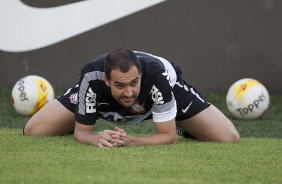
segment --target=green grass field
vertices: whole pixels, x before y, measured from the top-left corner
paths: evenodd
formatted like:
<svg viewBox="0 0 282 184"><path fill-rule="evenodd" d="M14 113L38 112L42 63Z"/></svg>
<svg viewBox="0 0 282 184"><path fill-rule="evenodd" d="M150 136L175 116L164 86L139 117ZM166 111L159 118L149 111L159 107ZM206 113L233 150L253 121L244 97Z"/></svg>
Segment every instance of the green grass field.
<svg viewBox="0 0 282 184"><path fill-rule="evenodd" d="M28 118L18 115L10 104L10 89L0 88L0 184L13 183L27 183L31 184L46 183L141 183L151 184L158 183L164 184L169 183L204 183L251 183L282 183L282 96L271 96L271 104L266 116L261 119L253 121L236 120L231 117L225 106L225 96L221 94L206 94L206 98L224 112L233 121L241 136L241 142L237 144L229 144L207 143L179 138L177 145L167 145L140 147L125 147L114 149L101 149L75 142L72 135L57 137L24 137L21 130ZM140 125L123 127L131 134L154 134L153 122L147 121ZM100 120L97 125L98 131L107 128L115 126Z"/></svg>

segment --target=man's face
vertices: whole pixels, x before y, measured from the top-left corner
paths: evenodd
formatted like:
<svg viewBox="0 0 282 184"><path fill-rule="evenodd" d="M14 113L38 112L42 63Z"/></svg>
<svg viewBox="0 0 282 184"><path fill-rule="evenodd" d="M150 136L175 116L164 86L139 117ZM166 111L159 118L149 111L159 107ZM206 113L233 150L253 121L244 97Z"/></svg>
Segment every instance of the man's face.
<svg viewBox="0 0 282 184"><path fill-rule="evenodd" d="M135 104L137 100L137 98L140 92L141 80L141 73L139 73L137 68L134 66L130 68L130 70L126 73L124 73L119 70L112 70L111 74L111 78L109 81L105 76L105 81L107 86L111 87L111 92L116 101L121 105L126 108L128 108Z"/></svg>

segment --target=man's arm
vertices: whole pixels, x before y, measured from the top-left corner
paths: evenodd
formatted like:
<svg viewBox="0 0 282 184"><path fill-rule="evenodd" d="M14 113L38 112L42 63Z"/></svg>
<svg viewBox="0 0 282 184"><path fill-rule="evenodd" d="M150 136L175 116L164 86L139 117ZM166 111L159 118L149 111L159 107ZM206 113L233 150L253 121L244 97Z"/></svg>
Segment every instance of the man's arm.
<svg viewBox="0 0 282 184"><path fill-rule="evenodd" d="M121 138L119 137L125 136L125 133L113 130L105 130L100 134L95 134L93 133L94 127L94 125L85 125L78 122L75 122L74 136L76 140L82 143L87 144L94 145L98 147L114 147L123 144L123 141L119 139Z"/></svg>
<svg viewBox="0 0 282 184"><path fill-rule="evenodd" d="M155 135L143 137L133 136L129 136L125 137L124 141L124 145L148 145L167 144L175 144L177 141L176 128L175 119L172 119L172 120L165 122L160 123L156 123L156 129L157 133Z"/></svg>

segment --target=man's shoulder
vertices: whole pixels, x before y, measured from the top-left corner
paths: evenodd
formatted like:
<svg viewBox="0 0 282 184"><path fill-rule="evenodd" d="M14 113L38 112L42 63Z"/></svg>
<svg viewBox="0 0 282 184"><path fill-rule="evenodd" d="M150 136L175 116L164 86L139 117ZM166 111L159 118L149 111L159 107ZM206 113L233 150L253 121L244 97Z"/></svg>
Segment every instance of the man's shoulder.
<svg viewBox="0 0 282 184"><path fill-rule="evenodd" d="M95 58L83 66L81 70L83 74L89 73L90 72L97 71L104 72L104 64L106 57L105 53L104 55L99 56Z"/></svg>
<svg viewBox="0 0 282 184"><path fill-rule="evenodd" d="M136 52L136 55L139 60L140 63L142 67L142 73L145 74L146 74L146 76L151 78L151 81L153 78L151 77L153 77L164 71L165 68L163 64L159 59L160 58L155 57L152 55L148 53L140 52Z"/></svg>

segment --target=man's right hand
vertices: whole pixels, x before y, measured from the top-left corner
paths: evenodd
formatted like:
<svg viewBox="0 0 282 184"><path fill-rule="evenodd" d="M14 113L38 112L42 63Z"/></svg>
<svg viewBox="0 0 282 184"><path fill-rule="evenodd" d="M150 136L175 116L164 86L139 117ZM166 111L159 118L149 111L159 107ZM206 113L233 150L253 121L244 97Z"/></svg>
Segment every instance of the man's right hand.
<svg viewBox="0 0 282 184"><path fill-rule="evenodd" d="M118 135L114 134L116 135L112 135L112 136L116 141L114 144L115 147L119 147L125 145L126 145L127 134L125 130L118 127L116 127L115 126L114 131L120 132L119 133Z"/></svg>
<svg viewBox="0 0 282 184"><path fill-rule="evenodd" d="M123 138L126 134L126 133L121 131L115 130L104 130L98 134L98 142L97 146L103 148L107 148L118 147L124 144Z"/></svg>
<svg viewBox="0 0 282 184"><path fill-rule="evenodd" d="M98 147L105 148L110 148L119 147L123 145L125 145L125 141L127 137L127 136L126 132L122 129L117 127L113 130L105 130L97 134L93 134L94 126L95 125L85 125L78 122L76 122L75 125L74 134L74 138L78 141L85 144L89 144L94 145Z"/></svg>

